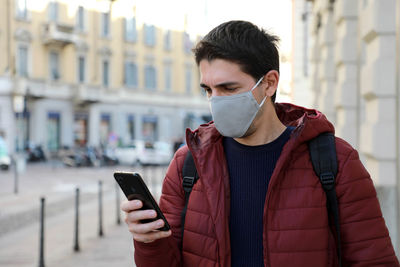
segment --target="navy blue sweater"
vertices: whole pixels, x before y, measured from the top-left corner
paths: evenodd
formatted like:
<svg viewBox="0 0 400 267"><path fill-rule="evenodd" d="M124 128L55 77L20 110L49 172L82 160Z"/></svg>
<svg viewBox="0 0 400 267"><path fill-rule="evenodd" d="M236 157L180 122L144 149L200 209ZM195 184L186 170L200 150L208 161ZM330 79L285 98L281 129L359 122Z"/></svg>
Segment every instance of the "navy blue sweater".
<svg viewBox="0 0 400 267"><path fill-rule="evenodd" d="M249 146L243 145L237 142L232 138L225 137L223 141L230 179L230 190L231 194L230 209L230 229L231 253L232 267L260 267L264 266L263 257L263 212L268 185L272 174L283 147L288 140L293 127L288 127L277 139L267 144L258 146Z"/></svg>

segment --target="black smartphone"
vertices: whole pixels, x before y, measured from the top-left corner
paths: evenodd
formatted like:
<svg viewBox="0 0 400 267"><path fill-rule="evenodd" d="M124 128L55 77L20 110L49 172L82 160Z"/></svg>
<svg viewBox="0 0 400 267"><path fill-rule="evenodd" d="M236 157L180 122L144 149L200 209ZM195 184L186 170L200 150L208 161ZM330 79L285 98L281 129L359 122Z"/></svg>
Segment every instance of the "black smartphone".
<svg viewBox="0 0 400 267"><path fill-rule="evenodd" d="M130 200L137 199L142 201L143 205L141 210L154 209L157 213L157 217L153 219L142 220L141 223L146 223L161 219L164 221L164 226L158 229L162 231L167 231L171 228L159 207L157 203L154 199L148 188L141 177L139 173L123 172L115 172L114 177L117 182L129 201Z"/></svg>

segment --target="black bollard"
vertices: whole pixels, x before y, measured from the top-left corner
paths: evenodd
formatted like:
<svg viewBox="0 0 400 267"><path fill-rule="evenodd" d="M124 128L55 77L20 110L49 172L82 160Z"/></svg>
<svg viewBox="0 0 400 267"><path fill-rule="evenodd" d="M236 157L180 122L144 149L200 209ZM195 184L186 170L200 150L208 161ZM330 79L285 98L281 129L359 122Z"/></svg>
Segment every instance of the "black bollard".
<svg viewBox="0 0 400 267"><path fill-rule="evenodd" d="M153 175L153 171L154 167L150 165L148 167L148 181L147 186L148 186L150 191L152 191L152 187Z"/></svg>
<svg viewBox="0 0 400 267"><path fill-rule="evenodd" d="M102 181L99 181L99 230L98 234L100 238L101 237L104 235L103 230L102 213Z"/></svg>
<svg viewBox="0 0 400 267"><path fill-rule="evenodd" d="M75 252L79 252L80 251L79 242L79 190L80 192L79 188L76 188L76 193L75 210L75 226L74 243L74 250Z"/></svg>
<svg viewBox="0 0 400 267"><path fill-rule="evenodd" d="M148 185L151 189L152 180L153 180L152 174L153 176L153 171L152 173L153 166L149 165L148 168L148 177L149 177Z"/></svg>
<svg viewBox="0 0 400 267"><path fill-rule="evenodd" d="M115 182L116 188L116 221L117 225L120 225L121 224L120 213L120 188L118 184L116 183Z"/></svg>
<svg viewBox="0 0 400 267"><path fill-rule="evenodd" d="M45 198L43 197L39 200L41 201L41 205L40 222L40 232L39 251L39 267L43 267L45 266L44 261L44 220L45 210L44 212L45 206Z"/></svg>
<svg viewBox="0 0 400 267"><path fill-rule="evenodd" d="M151 171L151 176L152 180L150 181L149 185L151 188L152 193L154 193L156 188L157 180L157 171L158 167L156 166L152 166Z"/></svg>
<svg viewBox="0 0 400 267"><path fill-rule="evenodd" d="M143 166L143 169L145 170L143 170L145 178L144 178L147 185L150 180L149 166L145 165L147 166Z"/></svg>

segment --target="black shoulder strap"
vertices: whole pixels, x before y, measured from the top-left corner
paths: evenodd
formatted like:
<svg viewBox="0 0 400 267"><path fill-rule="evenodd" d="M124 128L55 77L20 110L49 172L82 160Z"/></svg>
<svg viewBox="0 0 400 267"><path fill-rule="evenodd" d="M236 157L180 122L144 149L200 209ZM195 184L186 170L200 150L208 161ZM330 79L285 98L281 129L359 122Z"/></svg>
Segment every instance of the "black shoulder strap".
<svg viewBox="0 0 400 267"><path fill-rule="evenodd" d="M181 231L182 243L183 241L184 227L187 208L190 194L194 185L197 181L199 177L198 177L196 168L193 157L190 151L188 149L185 159L182 171L182 175L183 179L182 183L183 189L185 193L185 205L183 211L182 209L181 218Z"/></svg>
<svg viewBox="0 0 400 267"><path fill-rule="evenodd" d="M335 136L331 133L323 133L318 136L309 142L309 149L312 163L315 172L319 178L327 198L327 203L328 213L333 216L337 237L337 251L340 267L342 266L341 251L341 243L340 232L339 215L337 199L335 188L335 178L337 174L338 167L337 166L337 160L335 144Z"/></svg>

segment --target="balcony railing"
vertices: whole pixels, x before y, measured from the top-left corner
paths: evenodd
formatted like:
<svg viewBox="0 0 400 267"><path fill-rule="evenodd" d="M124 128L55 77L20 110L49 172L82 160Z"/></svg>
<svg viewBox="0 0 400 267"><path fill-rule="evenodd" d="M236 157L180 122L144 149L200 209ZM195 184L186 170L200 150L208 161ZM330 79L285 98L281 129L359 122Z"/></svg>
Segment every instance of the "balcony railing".
<svg viewBox="0 0 400 267"><path fill-rule="evenodd" d="M46 45L52 45L64 46L69 44L74 43L77 41L77 36L74 30L74 26L70 25L62 24L55 22L50 22L44 25L43 26L43 43Z"/></svg>
<svg viewBox="0 0 400 267"><path fill-rule="evenodd" d="M72 100L77 104L85 104L96 103L100 101L100 95L99 88L94 87L90 87L83 85L77 85L79 86L74 86L74 88L72 96Z"/></svg>

